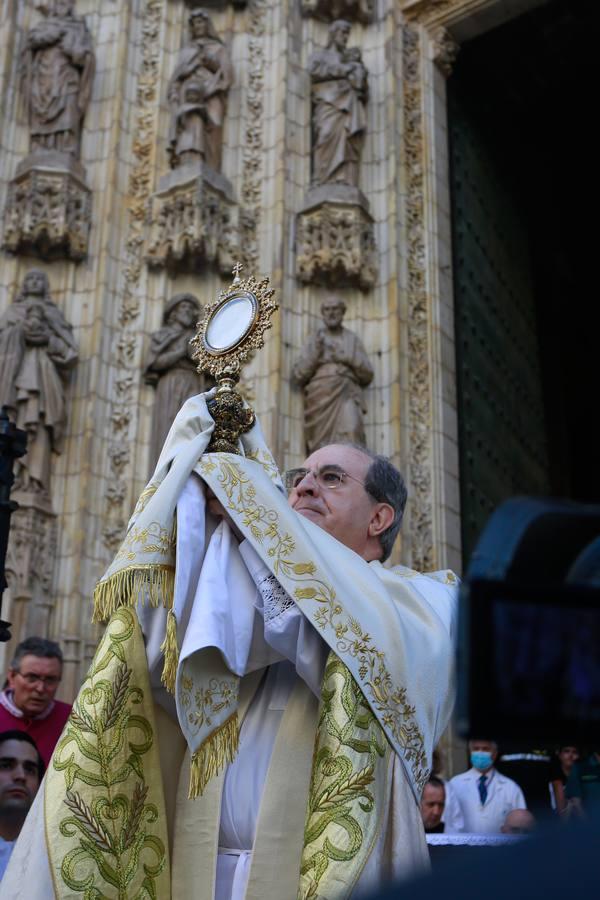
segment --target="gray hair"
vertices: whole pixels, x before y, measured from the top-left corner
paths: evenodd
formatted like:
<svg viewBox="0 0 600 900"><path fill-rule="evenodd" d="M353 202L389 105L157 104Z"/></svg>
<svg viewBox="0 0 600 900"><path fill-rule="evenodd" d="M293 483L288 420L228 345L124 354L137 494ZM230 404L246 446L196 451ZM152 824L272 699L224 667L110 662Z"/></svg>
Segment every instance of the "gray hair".
<svg viewBox="0 0 600 900"><path fill-rule="evenodd" d="M388 559L400 529L407 499L407 491L403 476L387 457L375 453L360 444L347 442L341 445L351 447L367 456L372 461L365 478L364 487L367 492L375 501L389 504L394 511L394 518L391 524L379 537L382 550L381 563Z"/></svg>
<svg viewBox="0 0 600 900"><path fill-rule="evenodd" d="M16 648L11 664L10 668L17 671L22 660L27 655L31 655L40 658L57 658L62 665L63 659L63 655L59 645L55 642L45 638L33 636L22 641Z"/></svg>

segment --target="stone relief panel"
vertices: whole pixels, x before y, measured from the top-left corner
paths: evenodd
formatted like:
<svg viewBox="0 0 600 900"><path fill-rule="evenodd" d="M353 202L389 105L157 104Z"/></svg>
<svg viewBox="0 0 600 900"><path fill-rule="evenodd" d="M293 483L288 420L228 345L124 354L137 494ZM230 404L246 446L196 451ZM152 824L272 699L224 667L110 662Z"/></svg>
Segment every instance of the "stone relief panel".
<svg viewBox="0 0 600 900"><path fill-rule="evenodd" d="M57 547L57 526L50 493L53 455L60 452L67 419L66 386L69 374L78 361L78 350L70 325L50 296L48 280L44 272L34 269L28 272L13 302L0 318L0 407L5 406L16 425L27 432L27 454L15 462L15 482L11 497L20 504L12 517L6 567L13 607L11 614L17 633L31 620L42 633L46 633L53 601L52 584Z"/></svg>
<svg viewBox="0 0 600 900"><path fill-rule="evenodd" d="M332 283L369 288L375 281L375 245L373 224L367 199L359 188L359 168L366 130L366 106L368 98L368 74L358 47L347 47L352 25L348 21L335 20L330 27L327 47L313 54L309 61L312 105L312 180L304 207L298 215L296 242L297 252L296 275L302 282Z"/></svg>
<svg viewBox="0 0 600 900"><path fill-rule="evenodd" d="M300 356L292 368L292 379L304 389L304 426L306 447L309 453L334 441L348 441L365 445L364 414L367 410L363 390L373 379L374 371L361 339L353 332L342 325L347 305L339 298L334 296L325 300L321 306L323 326L309 336Z"/></svg>
<svg viewBox="0 0 600 900"><path fill-rule="evenodd" d="M166 437L176 415L185 401L208 388L208 379L197 373L195 364L192 360L190 342L196 331L196 325L202 314L203 307L195 296L189 293L180 293L169 299L164 310L162 327L152 334L145 370L145 381L156 388L153 412L153 419L150 452L152 468L156 464Z"/></svg>
<svg viewBox="0 0 600 900"><path fill-rule="evenodd" d="M30 153L19 165L14 179L9 187L5 217L4 247L10 251L29 253L50 257L56 256L80 260L86 256L91 212L91 198L80 156L82 126L90 98L95 68L95 60L91 36L84 20L75 14L75 0L56 0L40 7L44 18L27 33L21 61L21 88L26 108L30 138Z"/></svg>
<svg viewBox="0 0 600 900"><path fill-rule="evenodd" d="M373 20L375 9L375 0L300 0L301 12L306 16L310 16L325 21L333 21L337 19L343 19L367 24Z"/></svg>
<svg viewBox="0 0 600 900"><path fill-rule="evenodd" d="M149 265L158 267L199 269L209 261L225 274L231 270L237 251L237 210L231 183L221 172L223 130L227 108L227 95L233 80L233 68L230 55L206 11L194 9L189 16L190 41L180 53L175 69L169 81L167 94L171 113L168 147L169 162L172 171L160 179L159 188L153 199L152 226L147 255Z"/></svg>

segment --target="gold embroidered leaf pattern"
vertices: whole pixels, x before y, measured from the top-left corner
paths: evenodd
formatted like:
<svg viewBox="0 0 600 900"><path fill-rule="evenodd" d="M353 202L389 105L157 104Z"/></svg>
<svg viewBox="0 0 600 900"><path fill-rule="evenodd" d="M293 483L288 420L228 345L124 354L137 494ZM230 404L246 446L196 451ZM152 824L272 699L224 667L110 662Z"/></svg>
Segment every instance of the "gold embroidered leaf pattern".
<svg viewBox="0 0 600 900"><path fill-rule="evenodd" d="M195 735L204 726L211 726L213 717L222 710L230 707L237 701L238 685L236 680L210 679L207 687L198 687L194 692L194 680L188 675L184 673L180 680L179 700L182 706L188 710L187 719Z"/></svg>
<svg viewBox="0 0 600 900"><path fill-rule="evenodd" d="M329 896L327 886L322 886L322 881L336 864L343 865L343 875L332 873L332 883L352 884L347 872L357 858L367 836L370 840L376 828L375 797L369 788L384 772L390 747L380 726L348 669L332 651L328 659L323 680L315 751L311 779L298 900Z"/></svg>
<svg viewBox="0 0 600 900"><path fill-rule="evenodd" d="M144 758L153 745L152 725L140 712L145 692L133 682L133 671L127 663L127 646L137 629L137 641L143 642L133 610L120 607L111 619L53 757L51 778L55 779L55 773L63 773L65 788L61 798L68 815L59 812L58 831L72 846L60 859L60 876L69 891L83 894L84 900L114 897L157 898L156 880L167 864L165 845L153 827L159 816L157 805L148 801L149 786L145 779ZM84 786L82 791L75 789L77 783Z"/></svg>

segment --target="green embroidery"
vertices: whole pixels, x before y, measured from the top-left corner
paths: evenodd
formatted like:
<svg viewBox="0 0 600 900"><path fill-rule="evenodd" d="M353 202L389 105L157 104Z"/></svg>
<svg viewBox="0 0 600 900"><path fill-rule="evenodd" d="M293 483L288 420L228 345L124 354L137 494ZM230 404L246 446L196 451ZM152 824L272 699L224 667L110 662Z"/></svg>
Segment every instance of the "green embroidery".
<svg viewBox="0 0 600 900"><path fill-rule="evenodd" d="M64 773L65 790L61 800L70 813L59 822L59 832L66 840L64 850L78 837L78 845L64 854L60 870L64 882L73 891L82 893L85 900L111 898L144 900L157 897L156 880L166 864L165 844L151 827L157 820L159 813L157 806L147 801L149 789L144 772L144 757L153 745L152 725L136 709L144 701L144 691L132 682L133 670L127 664L126 645L139 627L131 610L122 608L115 613L99 646L94 660L53 757L53 770Z"/></svg>
<svg viewBox="0 0 600 900"><path fill-rule="evenodd" d="M306 900L316 897L319 885L332 863L344 863L344 881L351 884L358 873L349 871L347 864L353 860L358 864L362 857L357 857L365 841L365 831L372 832L375 797L369 787L378 777L377 767L386 759L389 747L383 731L346 666L331 652L325 671L305 830L299 898Z"/></svg>

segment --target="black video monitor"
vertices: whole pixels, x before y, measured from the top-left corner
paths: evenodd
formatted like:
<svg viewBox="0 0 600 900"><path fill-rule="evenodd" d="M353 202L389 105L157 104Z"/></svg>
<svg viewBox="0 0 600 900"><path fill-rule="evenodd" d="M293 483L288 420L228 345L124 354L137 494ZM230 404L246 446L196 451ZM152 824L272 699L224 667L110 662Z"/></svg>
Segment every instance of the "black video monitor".
<svg viewBox="0 0 600 900"><path fill-rule="evenodd" d="M577 586L521 586L505 582L480 580L463 584L461 592L457 718L458 729L463 735L497 737L501 739L528 739L550 743L567 739L600 748L600 592L597 588Z"/></svg>

